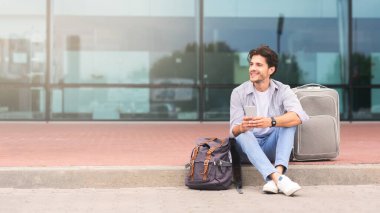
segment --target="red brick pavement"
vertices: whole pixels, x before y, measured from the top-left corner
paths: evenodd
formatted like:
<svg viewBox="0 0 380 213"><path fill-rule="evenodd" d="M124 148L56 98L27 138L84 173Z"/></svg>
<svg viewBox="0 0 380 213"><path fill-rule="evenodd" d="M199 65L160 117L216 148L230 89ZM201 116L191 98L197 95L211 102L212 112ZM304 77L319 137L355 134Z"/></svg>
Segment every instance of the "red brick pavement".
<svg viewBox="0 0 380 213"><path fill-rule="evenodd" d="M122 123L78 123L56 122L52 123L24 122L2 122L0 126L0 167L23 166L155 166L159 165L168 166L178 166L183 165L188 161L191 150L193 148L195 139L206 136L228 137L228 122L217 123L181 122L170 122L144 123L140 122ZM336 160L328 161L293 163L298 164L371 164L380 163L380 123L341 123L341 154Z"/></svg>

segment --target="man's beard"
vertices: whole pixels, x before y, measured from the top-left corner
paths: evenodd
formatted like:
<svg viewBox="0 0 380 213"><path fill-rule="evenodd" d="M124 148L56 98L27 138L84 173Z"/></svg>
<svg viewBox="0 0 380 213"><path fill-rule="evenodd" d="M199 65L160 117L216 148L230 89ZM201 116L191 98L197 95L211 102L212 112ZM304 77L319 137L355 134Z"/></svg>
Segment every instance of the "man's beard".
<svg viewBox="0 0 380 213"><path fill-rule="evenodd" d="M257 83L258 84L263 82L265 80L263 78L259 78L255 80L251 80L252 83ZM261 76L260 75L260 77L261 77Z"/></svg>

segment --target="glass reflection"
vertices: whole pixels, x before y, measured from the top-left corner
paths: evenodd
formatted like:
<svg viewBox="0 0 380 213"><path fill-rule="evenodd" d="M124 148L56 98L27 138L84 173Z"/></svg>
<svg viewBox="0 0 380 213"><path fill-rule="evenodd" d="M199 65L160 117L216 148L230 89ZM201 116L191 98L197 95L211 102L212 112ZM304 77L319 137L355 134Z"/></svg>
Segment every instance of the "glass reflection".
<svg viewBox="0 0 380 213"><path fill-rule="evenodd" d="M18 88L10 87L3 87L0 91L0 119L3 120L39 120L44 119L45 115L45 89L38 87L31 87L33 88L25 87Z"/></svg>
<svg viewBox="0 0 380 213"><path fill-rule="evenodd" d="M54 38L54 59L55 67L51 75L53 83L97 83L120 84L146 84L160 82L159 73L170 72L170 76L174 76L178 73L184 73L195 82L197 74L196 60L196 49L188 49L189 44L195 44L197 40L195 18L195 2L182 0L178 1L169 0L151 1L121 1L115 0L111 1L99 0L97 5L82 0L80 1L58 1L54 8L55 17ZM86 9L78 11L78 5ZM165 70L159 71L160 67ZM189 55L179 55L185 53Z"/></svg>
<svg viewBox="0 0 380 213"><path fill-rule="evenodd" d="M108 88L104 89L100 88L66 88L64 89L54 89L52 95L52 118L58 120L70 120L74 119L87 120L178 120L193 120L198 119L197 113L198 107L198 96L197 90L190 88L159 88L155 89L141 88L122 89Z"/></svg>
<svg viewBox="0 0 380 213"><path fill-rule="evenodd" d="M0 30L0 82L9 83L44 83L45 76L46 36L46 21L45 10L46 8L44 0L37 0L33 1L25 0L6 0L0 2Z"/></svg>
<svg viewBox="0 0 380 213"><path fill-rule="evenodd" d="M207 89L205 92L205 107L204 118L207 120L229 120L230 100L230 96L232 91L232 87L231 89Z"/></svg>
<svg viewBox="0 0 380 213"><path fill-rule="evenodd" d="M290 0L277 2L273 0L264 2L256 0L252 1L224 1L220 4L213 0L205 2L204 39L207 44L222 44L229 47L215 50L205 54L205 80L214 83L230 83L239 84L247 79L247 67L240 62L246 58L246 53L252 48L264 43L276 49L280 56L281 60L279 75L274 77L289 84L303 84L313 82L324 84L338 84L347 83L347 68L346 64L347 54L347 39L347 12L347 4L346 0L326 1L298 1ZM209 79L216 71L218 69L218 74L223 77ZM223 59L225 69L219 69L218 65Z"/></svg>
<svg viewBox="0 0 380 213"><path fill-rule="evenodd" d="M172 84L189 85L193 85L197 83L198 75L197 69L196 65L198 60L196 52L198 47L197 48L196 42L192 44L188 44L183 51L174 51L172 54L168 53L167 54L161 53L153 53L155 59L151 67L150 76L150 82L154 84Z"/></svg>
<svg viewBox="0 0 380 213"><path fill-rule="evenodd" d="M353 119L379 119L380 115L380 94L379 89L370 88L369 85L373 86L380 85L380 45L377 41L380 36L380 15L377 9L380 5L380 1L370 0L362 0L364 1L353 0L353 46L352 65L351 82L354 87L353 92Z"/></svg>

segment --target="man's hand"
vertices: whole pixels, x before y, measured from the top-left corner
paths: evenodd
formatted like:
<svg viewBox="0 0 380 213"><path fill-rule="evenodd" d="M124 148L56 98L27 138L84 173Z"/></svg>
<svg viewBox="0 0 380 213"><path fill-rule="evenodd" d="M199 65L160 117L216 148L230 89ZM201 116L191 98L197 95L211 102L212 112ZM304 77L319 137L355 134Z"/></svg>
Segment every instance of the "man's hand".
<svg viewBox="0 0 380 213"><path fill-rule="evenodd" d="M236 138L239 134L240 134L245 132L250 129L255 128L262 128L271 127L271 118L265 117L260 117L258 116L254 117L250 117L246 116L242 118L244 119L240 125L235 126L232 132Z"/></svg>
<svg viewBox="0 0 380 213"><path fill-rule="evenodd" d="M239 135L241 133L243 133L250 129L255 128L263 128L270 127L272 126L271 122L272 122L271 118L267 117L258 117L260 116L253 117L249 117L245 116L247 117L243 117L243 120L241 124L234 127L233 132L233 133L235 137ZM301 124L301 120L295 112L288 112L284 114L285 115L275 117L276 121L276 127L288 127L295 126Z"/></svg>
<svg viewBox="0 0 380 213"><path fill-rule="evenodd" d="M261 117L257 116L255 117L243 117L243 120L241 126L241 131L244 132L250 129L255 128L262 128L271 127L271 118L265 117Z"/></svg>

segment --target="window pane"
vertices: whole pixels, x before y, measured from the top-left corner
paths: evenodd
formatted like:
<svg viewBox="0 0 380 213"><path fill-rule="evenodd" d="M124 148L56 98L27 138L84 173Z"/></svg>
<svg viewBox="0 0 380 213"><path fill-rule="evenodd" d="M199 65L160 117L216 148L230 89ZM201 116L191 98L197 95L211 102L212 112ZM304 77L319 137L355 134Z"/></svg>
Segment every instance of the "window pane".
<svg viewBox="0 0 380 213"><path fill-rule="evenodd" d="M32 1L28 0L5 0L0 3L0 60L0 82L4 82L11 83L15 82L20 83L43 83L45 78L46 36L46 18L45 13L46 9L45 0L36 0Z"/></svg>
<svg viewBox="0 0 380 213"><path fill-rule="evenodd" d="M16 120L20 119L25 120L40 120L44 119L45 115L45 90L39 87L25 88L15 88L8 87L0 89L0 120Z"/></svg>
<svg viewBox="0 0 380 213"><path fill-rule="evenodd" d="M353 48L354 54L352 58L353 62L353 67L352 82L357 85L380 84L380 44L378 41L380 37L380 15L377 10L380 6L380 2L375 0L353 0Z"/></svg>
<svg viewBox="0 0 380 213"><path fill-rule="evenodd" d="M324 84L339 84L348 82L347 51L348 44L347 39L347 0L322 0L318 1L310 0L301 1L297 0L278 1L240 0L235 1L221 0L207 0L205 4L204 37L206 50L205 59L205 77L207 83L241 83L248 78L248 65L245 61L249 50L265 43L279 52L280 57L279 72L273 77L289 84L301 84L313 82ZM214 78L217 72L219 78Z"/></svg>
<svg viewBox="0 0 380 213"><path fill-rule="evenodd" d="M348 103L348 91L344 89L336 89L339 95L339 106L340 116L340 120L347 120L348 118L348 107L347 109Z"/></svg>
<svg viewBox="0 0 380 213"><path fill-rule="evenodd" d="M355 88L353 94L353 117L354 119L363 120L376 120L380 119L380 89Z"/></svg>
<svg viewBox="0 0 380 213"><path fill-rule="evenodd" d="M207 89L205 93L205 109L204 116L205 120L229 120L229 116L230 112L229 113L230 103L230 97L232 90L233 89Z"/></svg>
<svg viewBox="0 0 380 213"><path fill-rule="evenodd" d="M58 89L53 90L52 97L52 118L58 120L149 120L193 120L198 119L197 109L198 111L198 93L196 89L190 88L160 88L156 89L142 88L121 89L107 88L109 89L99 88L67 88L62 90Z"/></svg>
<svg viewBox="0 0 380 213"><path fill-rule="evenodd" d="M377 10L380 6L380 2L375 0L353 0L353 48L352 65L353 63L351 80L354 85L380 85L380 46L378 39L380 36L380 15ZM362 119L379 119L380 110L380 89L362 88L361 89L355 88L353 92L353 118L361 120Z"/></svg>
<svg viewBox="0 0 380 213"><path fill-rule="evenodd" d="M67 83L90 83L139 84L160 83L165 79L172 83L185 84L193 84L197 83L198 72L197 67L197 46L195 1L177 0L144 1L128 0L98 0L94 1L80 0L57 0L54 9L54 59L55 67L51 76L54 83L62 82Z"/></svg>

